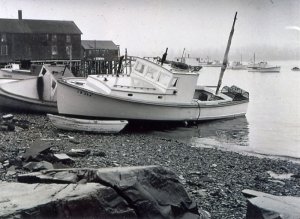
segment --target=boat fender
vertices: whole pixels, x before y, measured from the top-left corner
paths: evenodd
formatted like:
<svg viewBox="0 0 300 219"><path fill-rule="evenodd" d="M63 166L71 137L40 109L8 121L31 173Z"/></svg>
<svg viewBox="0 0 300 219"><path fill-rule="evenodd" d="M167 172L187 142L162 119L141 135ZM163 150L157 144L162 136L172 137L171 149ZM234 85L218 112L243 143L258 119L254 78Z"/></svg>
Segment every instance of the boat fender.
<svg viewBox="0 0 300 219"><path fill-rule="evenodd" d="M44 81L42 76L41 76L37 78L37 91L39 100L43 100L44 88Z"/></svg>

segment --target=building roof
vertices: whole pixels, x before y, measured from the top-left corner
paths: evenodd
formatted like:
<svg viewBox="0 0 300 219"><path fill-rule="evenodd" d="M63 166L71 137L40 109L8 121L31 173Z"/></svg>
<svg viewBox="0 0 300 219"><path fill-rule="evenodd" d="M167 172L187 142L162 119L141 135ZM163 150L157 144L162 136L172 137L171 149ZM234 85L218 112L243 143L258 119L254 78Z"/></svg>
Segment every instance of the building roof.
<svg viewBox="0 0 300 219"><path fill-rule="evenodd" d="M93 40L82 40L81 43L82 47L86 50L91 49L103 49L114 50L118 50L118 46L116 45L111 41L107 41Z"/></svg>
<svg viewBox="0 0 300 219"><path fill-rule="evenodd" d="M42 20L20 19L22 20L16 19L0 19L0 32L9 33L45 33L66 34L83 34L73 21L69 21L47 20Z"/></svg>

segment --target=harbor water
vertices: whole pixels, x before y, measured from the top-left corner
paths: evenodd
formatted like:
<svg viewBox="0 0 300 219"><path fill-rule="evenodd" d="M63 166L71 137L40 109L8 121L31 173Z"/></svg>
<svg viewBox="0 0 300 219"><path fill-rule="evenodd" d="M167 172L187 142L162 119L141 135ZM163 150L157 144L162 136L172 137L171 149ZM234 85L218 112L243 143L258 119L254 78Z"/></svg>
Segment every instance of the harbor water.
<svg viewBox="0 0 300 219"><path fill-rule="evenodd" d="M266 155L270 155L295 159L300 161L300 72L290 70L295 66L300 66L300 61L277 61L269 64L280 65L281 69L280 73L271 73L249 72L246 70L233 70L227 69L224 75L222 85L236 85L250 93L250 100L246 116L232 119L204 122L192 127L179 127L173 130L155 131L152 134L160 136L166 136L191 143L194 147L216 147L229 150ZM201 70L198 85L211 85L216 86L220 72L220 68L210 67L205 67Z"/></svg>

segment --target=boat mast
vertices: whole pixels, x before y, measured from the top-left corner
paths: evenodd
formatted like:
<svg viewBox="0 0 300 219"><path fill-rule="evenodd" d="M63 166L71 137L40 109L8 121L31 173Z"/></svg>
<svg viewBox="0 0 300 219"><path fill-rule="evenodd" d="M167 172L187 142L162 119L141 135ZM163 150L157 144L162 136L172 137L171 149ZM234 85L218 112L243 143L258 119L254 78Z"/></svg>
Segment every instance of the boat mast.
<svg viewBox="0 0 300 219"><path fill-rule="evenodd" d="M219 90L222 83L222 80L224 73L225 72L228 61L228 55L231 44L232 38L234 31L235 22L236 22L237 13L236 11L235 15L231 31L229 37L226 50L224 56L223 63L222 65L220 74L218 83L216 91L216 95L217 94Z"/></svg>
<svg viewBox="0 0 300 219"><path fill-rule="evenodd" d="M183 62L183 58L185 50L185 49L184 47L181 59L181 62Z"/></svg>
<svg viewBox="0 0 300 219"><path fill-rule="evenodd" d="M166 48L166 50L161 59L161 65L163 65L163 64L166 60L168 48Z"/></svg>

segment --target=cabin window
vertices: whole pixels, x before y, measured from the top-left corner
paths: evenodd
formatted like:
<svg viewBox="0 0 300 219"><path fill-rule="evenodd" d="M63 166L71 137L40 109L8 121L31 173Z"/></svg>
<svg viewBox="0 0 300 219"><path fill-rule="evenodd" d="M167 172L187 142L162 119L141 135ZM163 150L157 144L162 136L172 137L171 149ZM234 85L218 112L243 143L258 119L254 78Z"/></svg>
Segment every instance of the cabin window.
<svg viewBox="0 0 300 219"><path fill-rule="evenodd" d="M71 36L70 35L66 35L66 41L67 43L71 43Z"/></svg>
<svg viewBox="0 0 300 219"><path fill-rule="evenodd" d="M46 73L48 71L44 68L43 67L42 73L43 77Z"/></svg>
<svg viewBox="0 0 300 219"><path fill-rule="evenodd" d="M52 55L57 55L58 54L57 47L58 46L54 45L52 47Z"/></svg>
<svg viewBox="0 0 300 219"><path fill-rule="evenodd" d="M54 34L52 36L52 42L57 42L57 36L58 35Z"/></svg>
<svg viewBox="0 0 300 219"><path fill-rule="evenodd" d="M7 45L1 45L1 55L8 55L8 49Z"/></svg>
<svg viewBox="0 0 300 219"><path fill-rule="evenodd" d="M159 83L165 86L168 86L170 80L170 76L161 72L161 73L158 79L157 80Z"/></svg>
<svg viewBox="0 0 300 219"><path fill-rule="evenodd" d="M177 85L178 78L173 78L172 81L171 85L173 86L171 87L176 87Z"/></svg>
<svg viewBox="0 0 300 219"><path fill-rule="evenodd" d="M137 62L135 69L137 72L142 73L143 73L145 65L139 62Z"/></svg>
<svg viewBox="0 0 300 219"><path fill-rule="evenodd" d="M1 42L7 42L6 34L1 34Z"/></svg>
<svg viewBox="0 0 300 219"><path fill-rule="evenodd" d="M157 77L159 73L158 70L153 68L149 66L147 69L146 74L145 76L153 80L155 80Z"/></svg>

